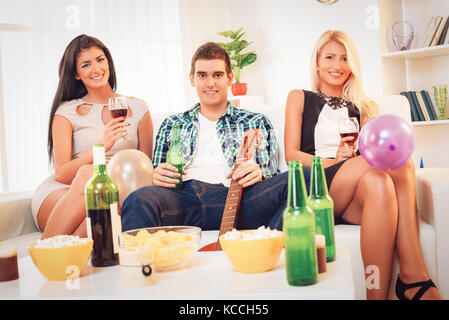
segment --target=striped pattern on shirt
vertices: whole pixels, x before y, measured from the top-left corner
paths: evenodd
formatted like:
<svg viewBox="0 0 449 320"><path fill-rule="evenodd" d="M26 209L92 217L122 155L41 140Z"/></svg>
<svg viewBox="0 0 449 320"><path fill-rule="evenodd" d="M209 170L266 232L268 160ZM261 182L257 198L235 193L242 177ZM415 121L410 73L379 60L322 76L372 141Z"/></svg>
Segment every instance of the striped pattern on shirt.
<svg viewBox="0 0 449 320"><path fill-rule="evenodd" d="M265 115L253 112L243 109L233 108L229 102L224 115L218 119L216 126L217 135L221 144L224 157L227 165L231 168L233 167L240 144L243 140L244 132L253 129L261 129L262 137L261 141L256 152L254 160L260 165L263 177L266 179L279 173L278 164L278 146L272 125ZM172 128L175 123L179 125L181 133L181 142L184 161L184 168L187 168L191 163L196 150L199 128L198 112L200 111L200 105L198 102L194 107L185 112L170 116L165 119L161 125L156 138L156 142L153 157L153 164L155 168L161 163L166 162L166 155L170 145L170 133Z"/></svg>

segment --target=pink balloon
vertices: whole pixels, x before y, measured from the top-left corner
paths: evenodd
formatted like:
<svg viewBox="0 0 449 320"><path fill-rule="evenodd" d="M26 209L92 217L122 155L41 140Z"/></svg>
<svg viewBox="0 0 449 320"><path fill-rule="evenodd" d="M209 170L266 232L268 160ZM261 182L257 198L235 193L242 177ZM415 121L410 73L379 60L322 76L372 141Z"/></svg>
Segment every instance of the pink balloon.
<svg viewBox="0 0 449 320"><path fill-rule="evenodd" d="M415 137L411 125L404 119L398 116L390 114L386 114L375 117L369 120L360 131L358 143L359 143L360 153L367 163L376 168L383 170L394 170L404 165L409 159L414 151L415 143Z"/></svg>

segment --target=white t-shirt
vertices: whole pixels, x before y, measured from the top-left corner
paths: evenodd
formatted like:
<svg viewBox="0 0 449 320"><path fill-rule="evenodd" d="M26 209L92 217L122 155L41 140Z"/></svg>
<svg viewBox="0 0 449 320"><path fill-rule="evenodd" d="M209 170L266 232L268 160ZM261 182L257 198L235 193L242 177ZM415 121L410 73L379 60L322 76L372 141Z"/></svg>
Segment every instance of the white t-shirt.
<svg viewBox="0 0 449 320"><path fill-rule="evenodd" d="M226 176L233 170L225 164L226 163L216 129L216 121L211 121L206 118L200 112L198 113L199 127L198 140L196 150L191 163L185 170L187 175L183 176L183 181L193 179L213 184L222 184L229 187L231 179L226 179Z"/></svg>

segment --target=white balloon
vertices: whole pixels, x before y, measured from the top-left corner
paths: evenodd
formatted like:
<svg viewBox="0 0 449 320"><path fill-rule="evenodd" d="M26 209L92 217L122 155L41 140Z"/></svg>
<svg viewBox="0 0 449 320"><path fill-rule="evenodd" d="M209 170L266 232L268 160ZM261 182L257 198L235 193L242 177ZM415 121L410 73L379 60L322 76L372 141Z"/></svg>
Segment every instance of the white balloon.
<svg viewBox="0 0 449 320"><path fill-rule="evenodd" d="M142 187L152 185L153 166L151 161L145 153L135 149L126 149L118 152L111 158L107 165L107 169L108 175L114 179L118 186L119 192L119 203L121 207L123 202L130 193Z"/></svg>

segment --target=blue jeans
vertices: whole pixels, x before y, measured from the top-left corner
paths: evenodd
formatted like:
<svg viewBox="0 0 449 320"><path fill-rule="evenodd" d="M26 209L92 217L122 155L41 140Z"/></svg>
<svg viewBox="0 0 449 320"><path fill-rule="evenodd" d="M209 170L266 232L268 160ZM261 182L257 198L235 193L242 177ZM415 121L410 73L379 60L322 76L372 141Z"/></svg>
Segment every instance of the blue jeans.
<svg viewBox="0 0 449 320"><path fill-rule="evenodd" d="M151 186L144 187L133 192L124 201L121 212L122 227L123 231L148 227L167 225L184 225L197 226L205 230L216 230L220 228L221 220L228 191L222 184L211 184L195 180L190 180L183 183L180 189ZM254 229L262 226L282 230L282 213L286 205L288 189L288 171L243 189L237 220L237 229ZM304 174L308 191L310 170L304 166Z"/></svg>

